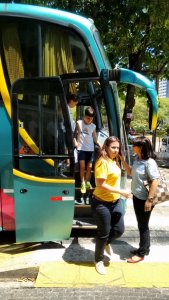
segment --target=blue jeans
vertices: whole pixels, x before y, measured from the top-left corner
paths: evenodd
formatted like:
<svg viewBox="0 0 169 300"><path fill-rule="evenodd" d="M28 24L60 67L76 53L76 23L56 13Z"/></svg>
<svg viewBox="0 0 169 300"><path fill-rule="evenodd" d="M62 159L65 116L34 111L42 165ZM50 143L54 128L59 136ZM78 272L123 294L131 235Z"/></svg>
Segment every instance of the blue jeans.
<svg viewBox="0 0 169 300"><path fill-rule="evenodd" d="M141 200L133 196L133 204L136 217L138 225L139 232L140 236L140 240L139 244L138 255L142 257L145 255L148 255L150 250L150 236L149 225L149 221L153 207L152 207L151 211L144 211L145 201L147 200Z"/></svg>
<svg viewBox="0 0 169 300"><path fill-rule="evenodd" d="M99 201L94 198L93 197L91 205L94 219L97 226L97 233L95 249L95 262L102 261L104 257L104 250L105 246L113 240L121 236L124 232L124 223L123 208L122 204L121 199L119 199L115 202Z"/></svg>

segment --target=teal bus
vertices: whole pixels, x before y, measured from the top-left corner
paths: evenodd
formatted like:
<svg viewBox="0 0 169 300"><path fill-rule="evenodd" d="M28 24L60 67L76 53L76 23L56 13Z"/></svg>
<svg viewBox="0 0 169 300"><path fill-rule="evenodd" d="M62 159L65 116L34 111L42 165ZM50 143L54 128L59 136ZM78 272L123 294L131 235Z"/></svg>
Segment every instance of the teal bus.
<svg viewBox="0 0 169 300"><path fill-rule="evenodd" d="M9 4L1 3L0 10L0 142L0 231L16 231L16 242L56 241L70 238L71 230L94 228L90 207L92 188L84 195L80 194L77 154L74 148L70 117L66 100L69 93L77 94L79 101L73 113L75 121L82 118L84 110L88 105L94 107L96 114L94 120L99 140L102 144L108 135L118 136L122 142L126 158L129 159L127 140L122 120L117 86L117 82L135 85L144 89L150 102L149 119L150 129L155 130L157 119L157 96L153 82L142 75L127 69L112 69L101 42L98 31L92 20L64 11L37 6L17 4L13 3ZM124 171L120 184L124 187L126 175ZM95 160L98 154L98 148L95 144ZM92 174L91 182L94 188L94 174Z"/></svg>

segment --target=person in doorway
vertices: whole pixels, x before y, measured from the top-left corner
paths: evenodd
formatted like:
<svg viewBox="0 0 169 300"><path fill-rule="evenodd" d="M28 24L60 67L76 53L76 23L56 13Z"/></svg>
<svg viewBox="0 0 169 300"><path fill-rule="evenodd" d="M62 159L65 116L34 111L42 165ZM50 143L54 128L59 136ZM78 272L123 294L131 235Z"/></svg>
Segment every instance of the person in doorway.
<svg viewBox="0 0 169 300"><path fill-rule="evenodd" d="M159 173L156 161L155 160L156 157L152 147L151 141L146 137L136 137L132 142L133 147L133 151L136 156L135 160L133 164L132 168L125 162L123 154L120 157L122 163L128 174L128 175L132 176L132 181L131 188L133 196L133 204L138 226L140 238L139 247L138 249L133 250L129 251L135 256L133 256L126 261L129 263L137 263L144 260L144 256L149 254L150 250L150 239L149 222L151 214L153 208L152 204L154 195L158 184ZM148 178L151 182L151 186L148 193L144 183Z"/></svg>
<svg viewBox="0 0 169 300"><path fill-rule="evenodd" d="M114 136L109 136L105 141L101 149L100 155L97 160L95 164L95 171L94 169L96 187L93 193L93 197L91 205L94 219L97 226L97 234L95 248L95 267L97 272L102 275L106 274L104 263L103 261L104 257L104 249L111 256L112 250L110 244L111 241L121 236L124 232L124 213L122 201L121 197L128 198L131 192L120 188L121 174L121 170L119 160L119 155L121 152L121 146L120 142L118 138Z"/></svg>
<svg viewBox="0 0 169 300"><path fill-rule="evenodd" d="M93 120L95 113L94 109L91 107L87 107L85 110L85 114L83 120L79 120L77 121L75 130L74 135L74 145L77 149L78 154L78 160L80 168L81 188L81 192L82 194L86 193L86 189L87 189L91 188L90 179L93 161L94 159L94 143L98 145L99 147L101 146L97 138L96 130L96 126L93 122ZM86 175L85 172L85 168L86 170Z"/></svg>
<svg viewBox="0 0 169 300"><path fill-rule="evenodd" d="M67 102L69 113L71 123L72 133L74 132L76 122L74 121L73 117L73 113L72 109L78 104L78 100L79 100L77 95L76 94L72 94L70 93L67 97Z"/></svg>
<svg viewBox="0 0 169 300"><path fill-rule="evenodd" d="M67 105L69 113L70 120L72 133L72 139L74 138L74 134L75 126L76 123L73 117L73 109L77 106L79 99L78 95L77 94L69 93L67 96ZM70 161L68 158L66 161L65 167L67 170L70 166ZM76 155L77 157L76 151L74 151L75 161L76 159ZM68 153L68 149L66 147L66 153ZM65 139L66 141L66 138Z"/></svg>

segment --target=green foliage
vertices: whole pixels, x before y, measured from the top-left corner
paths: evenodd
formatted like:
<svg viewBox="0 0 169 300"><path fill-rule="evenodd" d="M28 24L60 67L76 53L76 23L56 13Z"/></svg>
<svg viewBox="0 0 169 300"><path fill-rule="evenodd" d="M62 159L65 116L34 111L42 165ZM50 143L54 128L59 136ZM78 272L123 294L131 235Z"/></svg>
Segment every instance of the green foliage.
<svg viewBox="0 0 169 300"><path fill-rule="evenodd" d="M135 106L133 110L133 117L131 123L131 127L133 127L137 132L142 133L148 131L149 131L148 124L148 114L147 99L144 97L136 97L135 100ZM168 119L169 113L169 98L161 98L159 101L159 107L158 120L160 124L159 128L160 128L157 132L157 136L164 136L168 134L169 134L169 117ZM121 101L122 114L123 116L124 102L124 98L122 98Z"/></svg>
<svg viewBox="0 0 169 300"><path fill-rule="evenodd" d="M169 135L169 120L168 115L169 117L169 98L161 98L159 101L159 110L158 114L159 126L159 130L157 132L158 136L164 136Z"/></svg>
<svg viewBox="0 0 169 300"><path fill-rule="evenodd" d="M135 104L132 115L133 115L131 123L131 127L132 127L138 132L143 133L144 131L148 131L148 114L147 99L138 97L136 97L135 100Z"/></svg>
<svg viewBox="0 0 169 300"><path fill-rule="evenodd" d="M163 120L165 124L169 123L169 98L162 98L160 99L159 100L159 107L158 118L159 120Z"/></svg>

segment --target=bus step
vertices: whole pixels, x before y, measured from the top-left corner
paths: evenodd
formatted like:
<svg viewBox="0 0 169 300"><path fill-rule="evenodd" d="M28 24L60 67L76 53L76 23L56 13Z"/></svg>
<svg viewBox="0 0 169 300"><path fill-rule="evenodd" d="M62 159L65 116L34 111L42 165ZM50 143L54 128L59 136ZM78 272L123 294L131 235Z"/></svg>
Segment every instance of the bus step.
<svg viewBox="0 0 169 300"><path fill-rule="evenodd" d="M83 217L79 218L75 218L73 221L73 223L72 228L75 229L75 228L78 229L95 229L97 228L95 223L93 219L94 218L86 218Z"/></svg>
<svg viewBox="0 0 169 300"><path fill-rule="evenodd" d="M90 207L90 205L82 204L80 205L75 205L74 214L74 218L79 218L86 217L84 218L89 217L89 219L92 215L91 205Z"/></svg>

